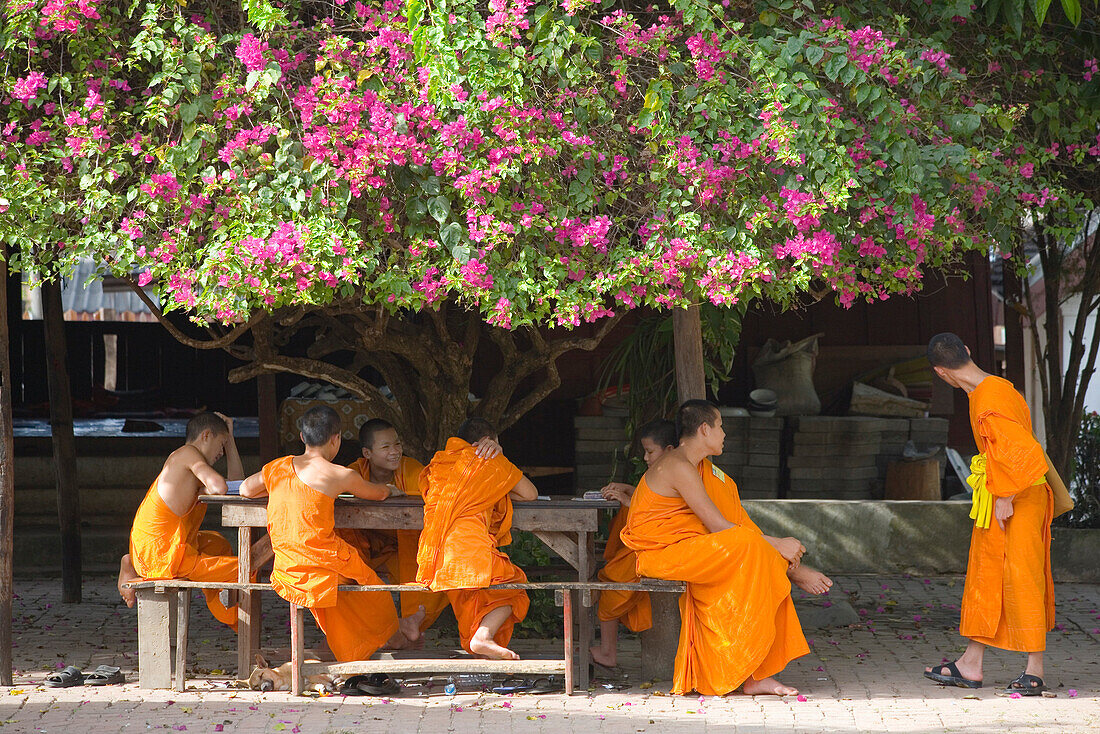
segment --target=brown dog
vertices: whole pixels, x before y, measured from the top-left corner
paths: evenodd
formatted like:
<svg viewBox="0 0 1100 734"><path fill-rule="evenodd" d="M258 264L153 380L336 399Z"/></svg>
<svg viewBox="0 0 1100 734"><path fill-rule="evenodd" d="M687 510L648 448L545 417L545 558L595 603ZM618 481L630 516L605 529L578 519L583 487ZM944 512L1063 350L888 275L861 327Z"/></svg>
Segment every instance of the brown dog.
<svg viewBox="0 0 1100 734"><path fill-rule="evenodd" d="M252 690L265 691L291 691L291 663L287 662L277 667L272 667L269 663L260 653L256 653L254 657L255 667L247 681L248 688ZM306 686L307 690L334 693L338 692L342 681L340 677L327 674L307 676ZM314 658L305 662L321 662Z"/></svg>

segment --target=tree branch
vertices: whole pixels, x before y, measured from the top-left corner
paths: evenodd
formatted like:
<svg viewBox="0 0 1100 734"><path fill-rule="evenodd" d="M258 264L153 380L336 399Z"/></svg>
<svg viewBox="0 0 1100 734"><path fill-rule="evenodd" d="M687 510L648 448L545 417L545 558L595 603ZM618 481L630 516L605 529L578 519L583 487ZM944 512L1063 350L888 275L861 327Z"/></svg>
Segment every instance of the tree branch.
<svg viewBox="0 0 1100 734"><path fill-rule="evenodd" d="M198 349L222 349L232 344L238 339L265 319L268 314L262 311L255 311L246 322L238 325L224 335L207 340L195 339L186 335L167 319L163 311L130 276L121 276L121 280L125 282L153 314L164 328L178 341L187 346Z"/></svg>

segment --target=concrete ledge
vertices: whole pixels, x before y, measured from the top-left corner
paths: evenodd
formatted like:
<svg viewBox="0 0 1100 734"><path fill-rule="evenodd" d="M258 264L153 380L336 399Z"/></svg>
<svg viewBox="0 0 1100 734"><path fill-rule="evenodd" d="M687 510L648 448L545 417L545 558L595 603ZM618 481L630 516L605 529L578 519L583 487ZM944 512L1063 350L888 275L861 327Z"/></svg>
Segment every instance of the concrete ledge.
<svg viewBox="0 0 1100 734"><path fill-rule="evenodd" d="M768 535L798 537L807 547L806 563L834 574L907 574L921 575L965 573L972 523L968 516L970 505L966 502L802 500L744 500L744 506L757 525ZM1052 543L1052 567L1055 581L1100 583L1100 530L1055 528Z"/></svg>

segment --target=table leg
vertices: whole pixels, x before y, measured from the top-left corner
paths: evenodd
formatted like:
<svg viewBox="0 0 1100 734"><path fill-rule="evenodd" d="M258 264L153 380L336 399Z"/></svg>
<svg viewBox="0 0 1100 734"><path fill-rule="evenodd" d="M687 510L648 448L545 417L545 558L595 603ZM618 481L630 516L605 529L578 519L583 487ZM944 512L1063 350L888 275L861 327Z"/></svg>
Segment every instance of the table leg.
<svg viewBox="0 0 1100 734"><path fill-rule="evenodd" d="M254 600L258 601L260 594L241 590L238 595L238 678L247 679L251 672L255 649L255 641L259 626L259 621ZM253 528L243 526L238 528L238 583L249 583L251 579L252 565L252 542Z"/></svg>
<svg viewBox="0 0 1100 734"><path fill-rule="evenodd" d="M585 589L580 592L582 602L578 619L578 629L579 653L576 658L578 670L577 680L581 690L586 691L589 686L590 647L593 641L593 614L592 595L590 590ZM584 583L590 580L595 566L594 533L579 530L577 537L578 578Z"/></svg>

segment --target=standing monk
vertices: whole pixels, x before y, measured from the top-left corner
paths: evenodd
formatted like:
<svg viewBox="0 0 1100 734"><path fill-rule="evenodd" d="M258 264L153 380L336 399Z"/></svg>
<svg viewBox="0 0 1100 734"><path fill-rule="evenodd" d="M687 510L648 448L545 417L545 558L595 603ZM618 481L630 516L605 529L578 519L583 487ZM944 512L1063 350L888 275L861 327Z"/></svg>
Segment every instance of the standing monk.
<svg viewBox="0 0 1100 734"><path fill-rule="evenodd" d="M360 428L359 435L362 457L348 466L370 483L386 485L390 488L388 496L420 496L419 476L424 467L420 462L404 454L401 440L393 425L381 418L367 420ZM384 568L391 583L415 583L417 567L416 557L420 532L416 530L403 530L391 531L368 529L341 528L336 530L337 535L356 547L374 569ZM414 591L399 594L402 614L414 614L421 606L426 610L420 629L427 629L447 606L446 596L441 593Z"/></svg>
<svg viewBox="0 0 1100 734"><path fill-rule="evenodd" d="M678 447L666 453L642 478L633 497L627 524L621 535L625 545L636 550L639 575L688 582L680 601L682 627L675 663L673 692L724 695L743 685L745 694L794 695L798 691L772 678L793 659L809 652L790 595L791 579L812 593L824 593L832 583L824 575L799 566L805 549L796 538L774 538L763 535L742 510L733 481L705 458L721 453L725 436L719 410L706 400L688 400L677 412Z"/></svg>
<svg viewBox="0 0 1100 734"><path fill-rule="evenodd" d="M199 494L224 495L227 491L226 480L212 466L224 453L226 457L228 480L243 479L243 466L234 440L232 420L220 413L202 412L191 418L186 427L185 445L170 454L137 510L130 535L130 553L122 557L118 583L120 593L128 606L133 606L136 596L134 589L122 588L125 583L147 579L182 579L211 582L237 582L238 561L229 542L217 531L199 531L207 507L198 501ZM217 590L203 589L208 607L217 620L236 629L237 609L220 598Z"/></svg>
<svg viewBox="0 0 1100 734"><path fill-rule="evenodd" d="M437 452L421 475L420 486L424 496L424 526L419 543L417 580L434 591L446 591L456 618L463 648L476 655L497 659L520 659L508 648L514 624L524 619L530 602L524 590L487 589L491 584L526 583L526 576L498 547L511 543L512 499L527 501L537 499L537 490L518 468L500 454L488 459L479 457L476 444L486 438L497 440L495 429L483 418L471 418L464 422L442 451Z"/></svg>
<svg viewBox="0 0 1100 734"><path fill-rule="evenodd" d="M633 632L645 631L652 626L649 592L617 590L608 590L600 593L597 613L600 621L600 646L590 648L593 661L605 667L614 668L617 664L618 628L620 621ZM622 544L620 533L625 526L635 487L624 483L612 482L601 489L605 499L618 501L621 506L610 525L608 541L604 551L605 564L598 576L601 581L619 583L636 583L639 579L636 567L636 552ZM657 459L676 445L675 423L665 420L655 420L643 425L637 433L646 466L652 466Z"/></svg>
<svg viewBox="0 0 1100 734"><path fill-rule="evenodd" d="M1048 466L1044 451L1033 435L1030 413L1024 400L1008 380L987 374L972 361L969 350L957 335L943 332L933 337L927 348L928 361L942 380L967 392L973 437L980 452L972 461L969 483L974 489L972 515L974 522L961 610L960 634L968 639L967 648L957 662L925 668L925 676L941 684L970 688L982 687L984 650L987 646L1027 653L1026 669L1004 692L1029 696L1040 695L1045 687L1043 661L1047 632L1053 628L1055 609L1050 553L1053 494L1045 479Z"/></svg>
<svg viewBox="0 0 1100 734"><path fill-rule="evenodd" d="M382 645L399 649L420 638L419 626L425 610L399 620L392 598L387 592L339 591L338 585L352 582L366 586L382 583L357 550L336 535L334 523L334 501L341 492L372 500L390 493L386 486L367 482L355 471L332 463L341 446L341 424L339 416L331 407L317 406L307 411L299 420L300 435L305 448L303 455L282 457L268 464L241 484L242 497L268 497L267 514L268 530L275 558L271 578L272 588L285 600L311 610L337 661L364 660Z"/></svg>

